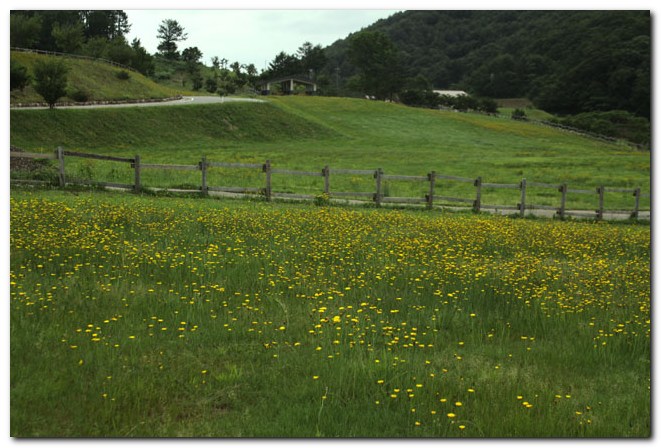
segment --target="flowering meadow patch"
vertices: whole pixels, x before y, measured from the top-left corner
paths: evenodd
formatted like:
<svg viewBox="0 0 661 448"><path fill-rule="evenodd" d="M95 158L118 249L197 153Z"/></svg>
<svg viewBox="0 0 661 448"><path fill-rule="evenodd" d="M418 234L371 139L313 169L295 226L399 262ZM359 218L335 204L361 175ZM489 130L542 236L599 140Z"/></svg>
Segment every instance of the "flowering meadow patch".
<svg viewBox="0 0 661 448"><path fill-rule="evenodd" d="M642 225L551 221L417 211L371 210L211 200L185 200L100 193L12 192L10 248L11 362L11 434L16 436L399 437L646 437L650 436L650 228Z"/></svg>

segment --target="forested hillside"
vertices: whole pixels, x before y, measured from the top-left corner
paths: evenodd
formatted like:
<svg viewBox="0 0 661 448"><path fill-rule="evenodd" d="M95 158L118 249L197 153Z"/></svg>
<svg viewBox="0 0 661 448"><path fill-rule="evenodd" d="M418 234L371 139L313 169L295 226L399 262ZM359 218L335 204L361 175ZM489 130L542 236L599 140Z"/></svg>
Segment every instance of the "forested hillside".
<svg viewBox="0 0 661 448"><path fill-rule="evenodd" d="M379 21L362 31L381 32L388 36L399 51L399 65L404 78L425 80L435 88L461 88L475 95L497 98L528 97L540 108L556 114L574 114L591 111L624 110L650 118L650 11L405 11ZM353 34L326 48L327 64L322 74L333 85L339 78L345 82L358 72L347 56Z"/></svg>

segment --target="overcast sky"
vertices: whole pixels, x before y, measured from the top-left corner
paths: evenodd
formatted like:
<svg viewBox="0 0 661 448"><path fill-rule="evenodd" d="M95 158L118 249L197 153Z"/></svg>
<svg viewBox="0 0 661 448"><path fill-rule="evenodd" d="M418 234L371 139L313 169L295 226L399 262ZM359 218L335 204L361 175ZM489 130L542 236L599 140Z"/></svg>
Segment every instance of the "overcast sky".
<svg viewBox="0 0 661 448"><path fill-rule="evenodd" d="M210 59L214 56L227 59L231 63L237 61L242 64L254 63L258 70L265 69L279 52L284 51L289 54L295 53L304 42L308 41L315 45L319 44L325 47L342 38L398 11L396 10L276 10L220 10L216 9L194 10L140 10L124 9L128 16L131 26L131 30L127 37L130 42L136 37L140 39L143 47L152 54L156 52L159 41L156 36L158 27L164 19L174 19L183 27L188 36L187 40L177 44L180 51L188 47L197 47L203 54L203 62L210 66Z"/></svg>

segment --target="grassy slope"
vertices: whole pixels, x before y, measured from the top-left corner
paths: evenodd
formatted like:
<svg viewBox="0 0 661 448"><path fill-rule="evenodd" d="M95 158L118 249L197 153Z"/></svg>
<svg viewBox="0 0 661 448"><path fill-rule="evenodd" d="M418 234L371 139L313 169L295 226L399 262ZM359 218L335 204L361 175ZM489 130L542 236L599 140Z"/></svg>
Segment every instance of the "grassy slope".
<svg viewBox="0 0 661 448"><path fill-rule="evenodd" d="M196 106L191 105L177 106L110 108L106 109L30 110L12 110L11 115L11 132L12 144L22 147L49 149L54 146L119 154L133 154L137 151L165 161L182 162L189 161L207 148L243 145L259 142L275 142L316 138L323 140L335 134L332 130L296 116L282 112L268 103L236 103Z"/></svg>
<svg viewBox="0 0 661 448"><path fill-rule="evenodd" d="M214 161L272 161L273 166L317 171L327 164L337 168L370 169L380 167L390 174L424 175L433 169L442 174L467 177L482 176L484 182L517 184L523 177L535 182L558 183L565 182L573 189L592 189L601 184L613 187L642 188L644 192L650 188L650 153L632 150L628 147L605 143L535 124L479 115L416 109L393 104L345 98L274 97L266 104L241 104L235 103L201 106L83 110L30 111L11 110L11 143L27 149L51 150L61 144L64 148L131 156L139 153L145 162L197 163L203 155ZM509 190L485 191L484 203L515 204L517 191ZM361 180L347 179L341 191L369 191L373 181L367 178ZM424 185L412 193L408 187L390 181L389 192L391 196L423 194ZM472 184L455 184L447 186L446 194L465 196L474 194ZM579 202L572 206L571 194L569 207L596 208L595 198L576 197ZM174 185L194 182L193 177L183 179L178 172L168 178L178 179ZM554 205L558 200L554 191L539 192L548 197L548 205ZM622 194L621 207L630 208L631 196ZM534 203L545 203L545 197L533 198ZM299 191L289 184L283 191Z"/></svg>
<svg viewBox="0 0 661 448"><path fill-rule="evenodd" d="M68 88L81 90L87 92L90 96L89 100L118 100L164 98L173 96L181 92L176 89L162 86L155 83L137 72L130 72L130 80L119 80L116 74L122 70L106 63L63 57L59 57L17 52L11 52L11 59L27 67L30 74L36 60L48 60L52 59L63 60L69 68L68 79ZM10 100L12 104L16 103L39 102L43 101L40 95L35 92L34 88L30 85L22 92L11 92ZM65 97L60 101L73 101L71 98Z"/></svg>
<svg viewBox="0 0 661 448"><path fill-rule="evenodd" d="M649 182L649 153L634 151L626 147L612 145L533 124L479 115L417 109L391 104L334 98L311 100L304 98L284 98L279 103L290 111L312 119L321 120L338 131L352 137L352 145L361 149L362 159L366 161L382 162L384 169L404 174L421 174L432 168L444 173L470 177L479 176L488 177L490 182L516 182L523 176L543 182L567 181L574 184L591 185L602 182Z"/></svg>

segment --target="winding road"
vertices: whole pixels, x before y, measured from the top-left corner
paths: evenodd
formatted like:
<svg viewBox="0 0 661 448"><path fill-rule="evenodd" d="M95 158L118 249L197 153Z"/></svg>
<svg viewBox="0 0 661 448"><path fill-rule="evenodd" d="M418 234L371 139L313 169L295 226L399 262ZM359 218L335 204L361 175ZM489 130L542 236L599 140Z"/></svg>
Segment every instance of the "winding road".
<svg viewBox="0 0 661 448"><path fill-rule="evenodd" d="M73 109L96 108L131 107L152 107L159 106L211 104L230 102L264 102L264 100L252 98L234 97L208 96L183 96L182 98L163 101L135 102L131 102L110 104L102 104L102 103L82 105L66 105L56 106L57 109ZM37 106L11 107L14 109L48 109L46 105Z"/></svg>

